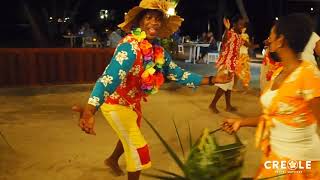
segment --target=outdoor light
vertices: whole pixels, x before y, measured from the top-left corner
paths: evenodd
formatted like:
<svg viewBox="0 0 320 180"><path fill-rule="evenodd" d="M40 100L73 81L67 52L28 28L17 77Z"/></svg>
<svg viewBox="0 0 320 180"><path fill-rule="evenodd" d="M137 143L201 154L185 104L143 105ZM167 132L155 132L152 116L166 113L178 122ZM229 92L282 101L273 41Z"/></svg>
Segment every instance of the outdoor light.
<svg viewBox="0 0 320 180"><path fill-rule="evenodd" d="M57 21L61 23L62 22L64 21L60 18L59 17Z"/></svg>
<svg viewBox="0 0 320 180"><path fill-rule="evenodd" d="M95 42L98 40L95 38L92 39L94 43Z"/></svg>
<svg viewBox="0 0 320 180"><path fill-rule="evenodd" d="M105 10L104 9L100 10L100 14L99 12L100 16L100 19L107 19L108 17L108 10Z"/></svg>
<svg viewBox="0 0 320 180"><path fill-rule="evenodd" d="M175 9L173 8L169 8L167 12L168 15L175 15Z"/></svg>
<svg viewBox="0 0 320 180"><path fill-rule="evenodd" d="M127 12L125 12L124 15L127 15Z"/></svg>
<svg viewBox="0 0 320 180"><path fill-rule="evenodd" d="M277 17L275 17L275 20L279 20L279 18Z"/></svg>
<svg viewBox="0 0 320 180"><path fill-rule="evenodd" d="M49 17L50 20L54 19L52 18L54 17Z"/></svg>
<svg viewBox="0 0 320 180"><path fill-rule="evenodd" d="M312 11L315 9L311 8L309 9Z"/></svg>

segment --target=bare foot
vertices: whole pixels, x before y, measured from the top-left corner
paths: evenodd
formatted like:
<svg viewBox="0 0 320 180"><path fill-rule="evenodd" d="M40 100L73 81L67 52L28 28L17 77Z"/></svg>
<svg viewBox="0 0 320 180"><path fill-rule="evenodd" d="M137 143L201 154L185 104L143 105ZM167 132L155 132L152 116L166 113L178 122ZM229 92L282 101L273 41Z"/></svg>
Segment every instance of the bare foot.
<svg viewBox="0 0 320 180"><path fill-rule="evenodd" d="M117 162L109 158L105 160L104 163L104 164L110 168L111 168L112 172L117 176L122 176L126 174L122 171Z"/></svg>
<svg viewBox="0 0 320 180"><path fill-rule="evenodd" d="M237 108L232 106L230 106L226 108L226 111L230 112L234 112L237 111Z"/></svg>
<svg viewBox="0 0 320 180"><path fill-rule="evenodd" d="M217 114L221 112L217 109L217 108L213 106L209 106L209 109L211 109L213 113Z"/></svg>

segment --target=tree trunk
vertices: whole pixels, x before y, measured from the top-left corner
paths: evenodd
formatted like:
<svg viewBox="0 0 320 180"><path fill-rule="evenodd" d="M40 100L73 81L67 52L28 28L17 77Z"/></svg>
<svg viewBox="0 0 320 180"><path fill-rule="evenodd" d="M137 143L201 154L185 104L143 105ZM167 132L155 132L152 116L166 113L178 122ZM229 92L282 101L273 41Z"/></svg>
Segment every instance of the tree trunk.
<svg viewBox="0 0 320 180"><path fill-rule="evenodd" d="M30 24L32 29L32 33L37 47L47 47L48 45L48 43L44 37L43 34L40 29L39 25L37 23L35 18L33 17L31 12L27 4L23 1L22 2L23 8L26 16Z"/></svg>

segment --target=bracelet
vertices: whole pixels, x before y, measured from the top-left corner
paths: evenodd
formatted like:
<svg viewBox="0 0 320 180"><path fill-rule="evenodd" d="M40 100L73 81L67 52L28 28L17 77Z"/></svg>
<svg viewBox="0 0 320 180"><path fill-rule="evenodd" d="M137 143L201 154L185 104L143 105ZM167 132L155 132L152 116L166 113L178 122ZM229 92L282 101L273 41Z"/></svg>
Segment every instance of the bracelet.
<svg viewBox="0 0 320 180"><path fill-rule="evenodd" d="M208 84L210 85L214 85L216 83L212 83L212 78L213 80L214 76L209 76L208 82L209 80Z"/></svg>

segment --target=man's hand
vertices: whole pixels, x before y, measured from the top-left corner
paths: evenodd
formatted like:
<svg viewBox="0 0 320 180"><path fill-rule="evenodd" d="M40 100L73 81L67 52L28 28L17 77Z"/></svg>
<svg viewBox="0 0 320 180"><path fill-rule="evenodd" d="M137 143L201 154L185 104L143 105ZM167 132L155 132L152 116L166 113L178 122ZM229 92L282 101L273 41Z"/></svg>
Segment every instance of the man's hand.
<svg viewBox="0 0 320 180"><path fill-rule="evenodd" d="M229 119L225 119L221 126L222 126L222 129L230 134L231 134L238 131L241 126L242 119L230 118Z"/></svg>
<svg viewBox="0 0 320 180"><path fill-rule="evenodd" d="M72 109L73 111L78 112L80 113L79 124L80 128L87 133L92 135L96 135L95 131L94 130L95 119L94 118L94 107L90 105L85 106L84 108L80 106L76 105L72 107Z"/></svg>

